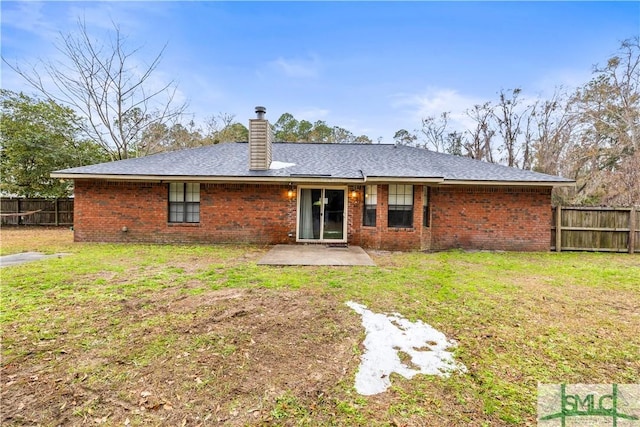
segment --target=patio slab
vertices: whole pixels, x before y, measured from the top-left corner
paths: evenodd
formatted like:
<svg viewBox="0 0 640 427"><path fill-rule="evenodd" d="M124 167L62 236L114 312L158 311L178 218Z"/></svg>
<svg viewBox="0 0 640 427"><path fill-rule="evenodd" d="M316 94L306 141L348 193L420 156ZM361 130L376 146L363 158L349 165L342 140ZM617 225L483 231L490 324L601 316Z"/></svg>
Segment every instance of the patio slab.
<svg viewBox="0 0 640 427"><path fill-rule="evenodd" d="M324 265L347 266L374 266L376 265L366 252L360 246L337 247L333 247L325 245L313 244L315 245L276 245L264 256L259 260L257 264L262 265Z"/></svg>

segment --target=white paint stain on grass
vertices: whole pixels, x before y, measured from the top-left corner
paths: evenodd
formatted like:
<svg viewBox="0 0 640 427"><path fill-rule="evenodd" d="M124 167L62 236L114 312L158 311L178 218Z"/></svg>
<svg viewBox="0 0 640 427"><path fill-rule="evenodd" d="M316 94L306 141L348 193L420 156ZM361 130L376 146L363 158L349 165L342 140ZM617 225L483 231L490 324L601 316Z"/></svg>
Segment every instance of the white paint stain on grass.
<svg viewBox="0 0 640 427"><path fill-rule="evenodd" d="M466 372L466 367L459 362L455 361L452 353L446 350L456 346L455 341L447 339L445 335L422 321L411 322L397 313L390 314L374 313L363 305L348 300L347 305L362 316L362 323L366 331L366 337L364 341L365 350L361 358L361 363L356 376L355 387L358 393L364 395L373 395L386 391L391 384L390 379L390 373L395 372L408 379L418 374L437 375L447 377L453 371ZM404 358L407 362L402 361L399 353L404 353Z"/></svg>

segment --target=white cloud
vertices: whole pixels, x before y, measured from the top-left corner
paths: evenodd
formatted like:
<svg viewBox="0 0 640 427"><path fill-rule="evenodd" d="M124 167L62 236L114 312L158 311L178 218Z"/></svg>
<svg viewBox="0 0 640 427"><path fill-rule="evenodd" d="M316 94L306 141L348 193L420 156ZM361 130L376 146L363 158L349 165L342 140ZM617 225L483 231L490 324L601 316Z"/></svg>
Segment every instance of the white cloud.
<svg viewBox="0 0 640 427"><path fill-rule="evenodd" d="M114 29L114 24L117 25L125 36L132 35L143 36L147 27L145 24L154 20L156 16L163 16L166 12L166 8L171 6L168 2L154 2L152 8L147 1L137 1L129 2L97 1L99 2L79 3L78 5L71 3L66 13L68 22L75 24L79 19L84 22L90 31L101 30L106 30L110 32Z"/></svg>
<svg viewBox="0 0 640 427"><path fill-rule="evenodd" d="M326 119L330 112L330 110L326 109L319 108L313 107L308 108L304 108L296 111L292 113L294 117L298 120L305 120L313 122Z"/></svg>
<svg viewBox="0 0 640 427"><path fill-rule="evenodd" d="M270 67L278 72L283 74L288 77L295 78L309 78L318 77L321 66L319 58L315 55L310 55L310 57L302 59L300 58L286 58L280 57L269 63Z"/></svg>
<svg viewBox="0 0 640 427"><path fill-rule="evenodd" d="M56 41L61 33L76 32L78 19L83 21L86 25L90 35L95 36L96 30L104 30L113 31L114 23L119 26L125 35L136 32L144 22L140 20L139 16L148 16L150 12L158 14L158 5L151 9L142 2L117 2L117 6L111 2L69 3L67 8L60 2L49 2L20 1L16 2L6 2L2 8L2 26L27 32L49 42Z"/></svg>
<svg viewBox="0 0 640 427"><path fill-rule="evenodd" d="M12 28L28 32L39 36L44 39L54 37L59 33L52 21L47 17L43 11L46 3L40 2L35 2L21 1L17 2L5 3L2 9L2 16L1 18L2 26L6 28Z"/></svg>
<svg viewBox="0 0 640 427"><path fill-rule="evenodd" d="M123 32L127 33L129 28L134 27L130 21L130 15L126 13L119 13L123 5L119 4L116 10L110 3L92 3L90 7L82 6L72 6L68 9L67 14L69 21L75 23L79 20L84 23L91 33L97 30L106 30L110 32L114 29L114 24L120 27Z"/></svg>
<svg viewBox="0 0 640 427"><path fill-rule="evenodd" d="M419 126L422 119L431 116L439 117L443 112L450 112L450 127L459 130L463 130L473 127L473 121L467 116L466 111L470 109L477 104L482 104L489 100L483 100L475 97L464 95L453 89L432 87L421 93L409 94L402 93L393 96L392 108L402 111L407 115L411 122Z"/></svg>
<svg viewBox="0 0 640 427"><path fill-rule="evenodd" d="M536 82L534 82L534 86L539 92L541 97L550 98L558 89L562 89L566 91L571 92L588 82L593 78L592 70L581 70L559 69L548 73L541 78Z"/></svg>

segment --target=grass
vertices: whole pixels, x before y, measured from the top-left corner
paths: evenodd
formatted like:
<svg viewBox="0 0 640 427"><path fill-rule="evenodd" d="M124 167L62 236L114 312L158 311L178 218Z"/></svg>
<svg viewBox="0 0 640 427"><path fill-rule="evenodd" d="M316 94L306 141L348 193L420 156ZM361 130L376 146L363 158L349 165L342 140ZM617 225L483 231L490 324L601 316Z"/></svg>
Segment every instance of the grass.
<svg viewBox="0 0 640 427"><path fill-rule="evenodd" d="M112 425L138 425L214 423L232 425L534 425L537 383L636 383L640 381L640 257L625 254L444 252L440 253L372 253L378 267L268 267L255 264L268 248L243 246L73 244L69 230L2 229L2 254L33 250L71 255L2 269L2 344L3 424L78 424L86 420ZM411 381L392 374L392 387L380 396L362 397L352 389L363 337L358 317L342 303L357 300L375 311L398 312L412 320L422 319L458 342L456 357L467 366L469 372L447 378L416 376Z"/></svg>

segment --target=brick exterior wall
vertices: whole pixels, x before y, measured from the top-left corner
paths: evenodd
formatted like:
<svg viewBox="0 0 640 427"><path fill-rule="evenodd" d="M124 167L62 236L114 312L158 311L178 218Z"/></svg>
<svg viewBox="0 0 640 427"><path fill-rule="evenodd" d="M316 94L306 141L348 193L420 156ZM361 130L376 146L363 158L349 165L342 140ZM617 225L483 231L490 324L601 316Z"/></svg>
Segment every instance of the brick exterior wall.
<svg viewBox="0 0 640 427"><path fill-rule="evenodd" d="M75 211L74 228L76 241L170 243L244 243L267 244L295 243L297 199L288 197L288 186L247 184L200 184L200 222L196 224L176 224L168 222L168 183L109 182L94 180L75 180ZM443 250L455 248L474 249L549 251L551 217L551 191L547 188L500 187L480 186L439 186L431 188L430 205L430 227L423 227L422 209L423 185L414 186L413 228L389 228L387 221L388 185L378 185L378 198L376 226L363 228L363 186L350 186L348 190L347 243L368 248L391 250Z"/></svg>
<svg viewBox="0 0 640 427"><path fill-rule="evenodd" d="M422 208L423 186L414 186L413 226L409 228L398 228L388 227L388 185L378 185L377 192L376 226L363 226L362 198L363 192L361 186L358 191L357 205L354 210L357 216L354 220L354 231L352 235L353 243L364 247L377 249L406 251L411 250L429 249L430 239L424 237L429 235L430 231L422 226Z"/></svg>
<svg viewBox="0 0 640 427"><path fill-rule="evenodd" d="M488 250L531 251L550 251L551 225L551 188L471 186L463 187L455 186L442 186L432 188L431 197L431 216L432 250L443 250L456 248Z"/></svg>
<svg viewBox="0 0 640 427"><path fill-rule="evenodd" d="M173 243L251 243L266 244L289 243L295 241L295 199L289 199L286 186L266 185L200 184L200 224L177 224L168 222L168 184L113 182L77 180L75 184L75 207L74 232L76 241L126 242Z"/></svg>

